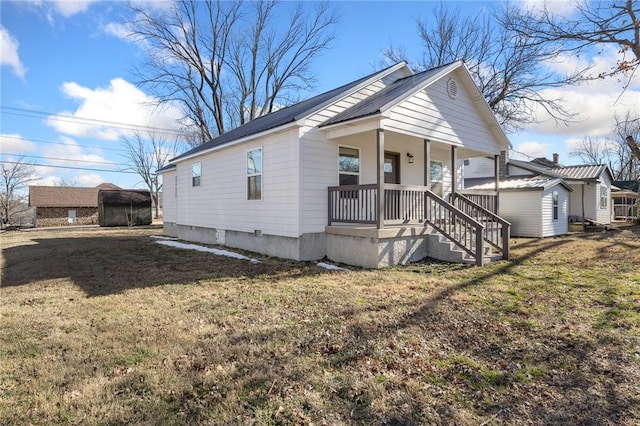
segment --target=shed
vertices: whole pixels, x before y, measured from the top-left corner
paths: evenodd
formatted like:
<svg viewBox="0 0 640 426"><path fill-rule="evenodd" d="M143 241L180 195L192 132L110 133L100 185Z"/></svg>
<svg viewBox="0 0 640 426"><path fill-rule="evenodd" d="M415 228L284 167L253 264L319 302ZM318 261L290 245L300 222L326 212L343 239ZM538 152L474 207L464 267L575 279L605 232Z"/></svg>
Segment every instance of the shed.
<svg viewBox="0 0 640 426"><path fill-rule="evenodd" d="M98 215L99 225L104 227L111 226L125 226L148 225L152 223L151 197L149 191L141 190L100 190L98 193Z"/></svg>
<svg viewBox="0 0 640 426"><path fill-rule="evenodd" d="M547 178L541 177L523 178L518 177L501 180L499 184L499 215L511 223L511 235L522 237L547 237L567 234L569 230L568 226L569 206L569 195L574 189L563 180L558 178ZM468 192L488 190L493 188L493 182L470 187Z"/></svg>

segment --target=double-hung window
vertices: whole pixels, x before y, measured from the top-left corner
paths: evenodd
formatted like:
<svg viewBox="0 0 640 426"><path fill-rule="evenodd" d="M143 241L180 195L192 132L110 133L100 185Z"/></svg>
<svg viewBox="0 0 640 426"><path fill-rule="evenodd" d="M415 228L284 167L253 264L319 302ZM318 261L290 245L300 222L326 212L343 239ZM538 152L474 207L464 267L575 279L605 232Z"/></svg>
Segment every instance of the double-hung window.
<svg viewBox="0 0 640 426"><path fill-rule="evenodd" d="M247 151L247 194L248 200L261 200L262 188L262 148Z"/></svg>
<svg viewBox="0 0 640 426"><path fill-rule="evenodd" d="M558 220L559 216L559 195L558 191L553 191L552 194L552 202L553 216L553 220Z"/></svg>
<svg viewBox="0 0 640 426"><path fill-rule="evenodd" d="M608 191L606 186L600 186L600 208L602 209L606 209L608 205Z"/></svg>
<svg viewBox="0 0 640 426"><path fill-rule="evenodd" d="M339 178L339 185L358 185L359 181L360 169L359 165L360 161L359 152L359 148L339 147L339 158L338 162Z"/></svg>
<svg viewBox="0 0 640 426"><path fill-rule="evenodd" d="M200 187L201 185L201 163L196 163L192 165L192 187Z"/></svg>

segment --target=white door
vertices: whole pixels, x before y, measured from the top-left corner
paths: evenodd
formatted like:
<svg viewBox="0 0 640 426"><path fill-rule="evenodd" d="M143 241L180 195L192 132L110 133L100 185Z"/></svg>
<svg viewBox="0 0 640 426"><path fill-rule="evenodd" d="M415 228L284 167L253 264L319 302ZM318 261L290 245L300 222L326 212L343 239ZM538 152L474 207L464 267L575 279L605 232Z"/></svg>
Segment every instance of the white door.
<svg viewBox="0 0 640 426"><path fill-rule="evenodd" d="M68 223L72 224L76 223L76 210L68 210Z"/></svg>

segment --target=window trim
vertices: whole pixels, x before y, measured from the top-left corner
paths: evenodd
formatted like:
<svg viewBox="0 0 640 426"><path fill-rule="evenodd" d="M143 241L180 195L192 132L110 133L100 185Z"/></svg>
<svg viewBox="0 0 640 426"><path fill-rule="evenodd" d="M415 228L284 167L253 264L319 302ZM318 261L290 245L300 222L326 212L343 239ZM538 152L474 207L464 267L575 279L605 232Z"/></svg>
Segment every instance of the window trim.
<svg viewBox="0 0 640 426"><path fill-rule="evenodd" d="M246 196L248 201L261 201L263 198L263 181L264 151L262 146L246 150L245 160L246 159L245 165L246 169L246 186L247 184ZM260 173L249 173L249 153L253 152L256 151L260 151ZM259 177L260 186L259 191L259 197L251 197L250 188L250 184L251 178L256 178L254 177Z"/></svg>
<svg viewBox="0 0 640 426"><path fill-rule="evenodd" d="M600 209L607 209L608 207L608 191L607 186L603 185L600 185Z"/></svg>
<svg viewBox="0 0 640 426"><path fill-rule="evenodd" d="M202 185L202 165L201 161L196 163L192 163L191 172L191 186L192 188L201 187ZM194 173L194 169L197 165L199 173L199 174L195 175ZM196 185L196 178L198 179Z"/></svg>
<svg viewBox="0 0 640 426"><path fill-rule="evenodd" d="M359 185L361 180L361 151L360 147L344 145L338 145L337 156L338 185L341 186L341 178L340 180L341 175L357 176L358 183L355 185ZM340 168L340 148L351 149L356 150L358 154L357 158L358 160L358 171L356 172L342 171Z"/></svg>
<svg viewBox="0 0 640 426"><path fill-rule="evenodd" d="M559 218L559 191L555 190L551 192L552 200L552 217L554 221L558 220Z"/></svg>
<svg viewBox="0 0 640 426"><path fill-rule="evenodd" d="M436 182L443 183L444 181L444 163L441 161L434 160L430 160L429 169L430 177L430 181L432 182ZM432 168L433 164L439 164L440 166L440 178L439 180L433 179Z"/></svg>

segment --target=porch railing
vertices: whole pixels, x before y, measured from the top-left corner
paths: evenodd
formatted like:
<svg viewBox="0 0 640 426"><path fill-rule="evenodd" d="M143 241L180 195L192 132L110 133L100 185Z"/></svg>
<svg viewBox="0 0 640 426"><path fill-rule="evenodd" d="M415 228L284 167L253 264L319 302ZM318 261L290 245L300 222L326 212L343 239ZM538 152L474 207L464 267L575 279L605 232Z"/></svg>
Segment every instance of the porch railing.
<svg viewBox="0 0 640 426"><path fill-rule="evenodd" d="M475 202L469 195L456 192L452 195L453 205L473 218L483 225L483 238L492 246L501 253L503 259L509 259L509 253L510 223L485 207Z"/></svg>
<svg viewBox="0 0 640 426"><path fill-rule="evenodd" d="M466 190L459 190L456 194L462 194L469 200L479 206L495 214L499 213L498 212L498 193L494 191Z"/></svg>
<svg viewBox="0 0 640 426"><path fill-rule="evenodd" d="M383 188L385 200L385 206L384 225L419 223L427 223L437 230L457 246L473 257L477 265L482 265L484 261L484 241L483 234L484 226L468 214L457 208L423 186L416 186L389 184L385 184ZM378 218L377 185L365 185L336 186L328 188L328 217L329 225L336 223L351 223L376 224Z"/></svg>

